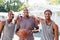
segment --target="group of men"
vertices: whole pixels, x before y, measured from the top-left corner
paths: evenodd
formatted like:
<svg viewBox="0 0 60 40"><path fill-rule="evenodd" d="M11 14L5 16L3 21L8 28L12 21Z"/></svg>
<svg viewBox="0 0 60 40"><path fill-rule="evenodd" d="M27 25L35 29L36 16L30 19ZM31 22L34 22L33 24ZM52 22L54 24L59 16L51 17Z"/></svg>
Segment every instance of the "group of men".
<svg viewBox="0 0 60 40"><path fill-rule="evenodd" d="M42 26L42 31L41 36L41 40L59 40L58 34L59 36L58 31L58 27L56 23L52 20L51 21L52 11L50 10L46 10L44 13L45 19L38 17L33 16L29 16L29 13L27 8L24 8L23 12L24 14L24 16L18 16L16 20L13 20L16 22L12 23L12 21L14 17L14 15L12 11L9 11L8 14L8 19L5 21L1 21L0 24L0 37L1 39L1 35L3 32L2 39L3 40L12 40L14 35L14 30L16 34L20 39L18 40L34 40L33 32L34 33L40 32L38 31L39 27L38 24L40 24L41 22Z"/></svg>

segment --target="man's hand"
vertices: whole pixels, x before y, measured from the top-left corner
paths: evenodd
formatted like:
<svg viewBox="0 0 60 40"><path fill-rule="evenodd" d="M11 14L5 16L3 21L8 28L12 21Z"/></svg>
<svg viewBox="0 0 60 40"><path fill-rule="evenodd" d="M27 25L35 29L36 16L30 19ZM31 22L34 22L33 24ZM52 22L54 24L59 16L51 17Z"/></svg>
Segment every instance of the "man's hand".
<svg viewBox="0 0 60 40"><path fill-rule="evenodd" d="M39 29L37 30L32 30L32 33L36 33L41 31Z"/></svg>

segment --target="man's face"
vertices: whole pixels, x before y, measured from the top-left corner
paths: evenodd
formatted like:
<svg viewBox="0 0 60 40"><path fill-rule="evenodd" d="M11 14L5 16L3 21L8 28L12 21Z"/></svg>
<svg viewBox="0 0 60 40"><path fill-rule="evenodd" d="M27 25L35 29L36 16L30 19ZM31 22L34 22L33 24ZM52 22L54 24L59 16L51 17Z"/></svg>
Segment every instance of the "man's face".
<svg viewBox="0 0 60 40"><path fill-rule="evenodd" d="M51 19L49 18L53 15L48 11L46 11L44 15L45 15L45 19L48 19L46 20Z"/></svg>
<svg viewBox="0 0 60 40"><path fill-rule="evenodd" d="M14 14L11 12L9 12L8 15L9 19L13 19L14 18Z"/></svg>
<svg viewBox="0 0 60 40"><path fill-rule="evenodd" d="M28 9L25 9L23 10L24 16L28 16L29 12L28 14Z"/></svg>

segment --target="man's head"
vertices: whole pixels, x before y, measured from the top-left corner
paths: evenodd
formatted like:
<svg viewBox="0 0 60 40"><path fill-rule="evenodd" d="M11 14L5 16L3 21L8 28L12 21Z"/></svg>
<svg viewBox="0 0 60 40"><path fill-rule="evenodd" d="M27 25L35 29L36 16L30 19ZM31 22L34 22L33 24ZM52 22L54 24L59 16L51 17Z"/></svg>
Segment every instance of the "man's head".
<svg viewBox="0 0 60 40"><path fill-rule="evenodd" d="M52 15L52 11L51 10L47 10L44 12L45 18L45 19L49 20Z"/></svg>
<svg viewBox="0 0 60 40"><path fill-rule="evenodd" d="M14 15L12 11L9 11L8 14L9 19L13 19L14 17Z"/></svg>
<svg viewBox="0 0 60 40"><path fill-rule="evenodd" d="M24 16L28 16L29 15L28 11L29 10L25 7L23 11L24 15Z"/></svg>

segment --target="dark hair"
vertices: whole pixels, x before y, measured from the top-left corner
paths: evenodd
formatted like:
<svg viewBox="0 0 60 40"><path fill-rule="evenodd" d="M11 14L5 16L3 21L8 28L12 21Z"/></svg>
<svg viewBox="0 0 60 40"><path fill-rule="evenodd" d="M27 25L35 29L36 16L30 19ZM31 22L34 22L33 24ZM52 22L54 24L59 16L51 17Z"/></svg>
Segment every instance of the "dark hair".
<svg viewBox="0 0 60 40"><path fill-rule="evenodd" d="M44 15L46 12L50 12L52 16L52 11L50 10L45 10Z"/></svg>
<svg viewBox="0 0 60 40"><path fill-rule="evenodd" d="M10 14L12 13L13 15L13 11L11 10L7 13Z"/></svg>

